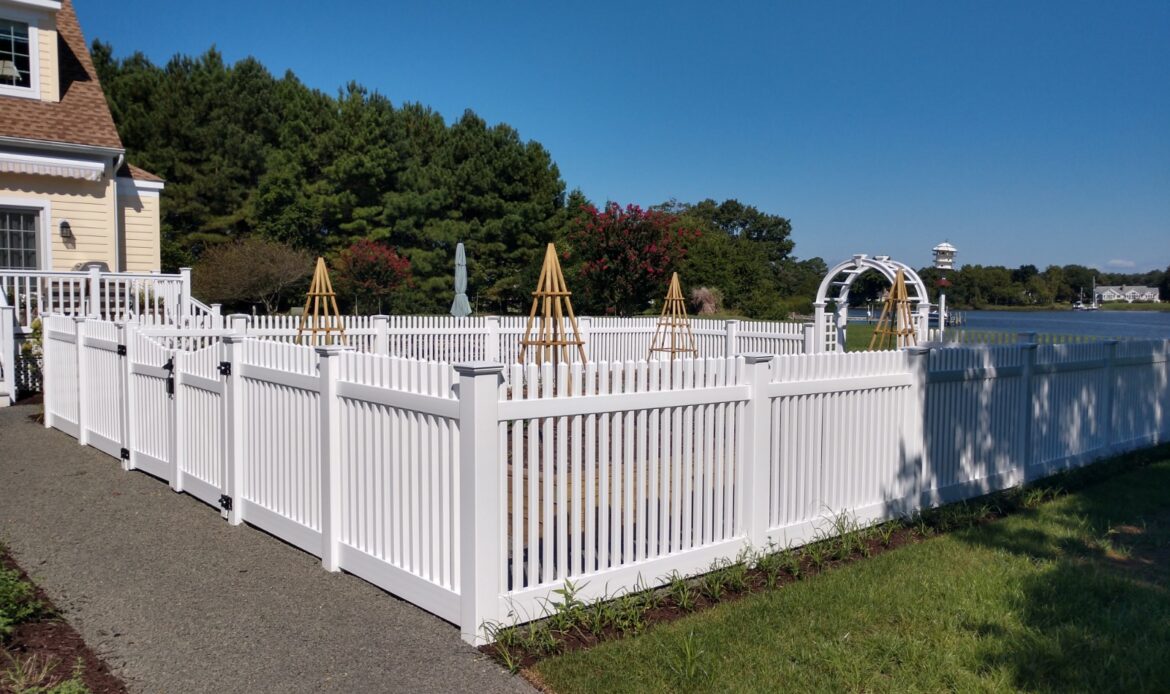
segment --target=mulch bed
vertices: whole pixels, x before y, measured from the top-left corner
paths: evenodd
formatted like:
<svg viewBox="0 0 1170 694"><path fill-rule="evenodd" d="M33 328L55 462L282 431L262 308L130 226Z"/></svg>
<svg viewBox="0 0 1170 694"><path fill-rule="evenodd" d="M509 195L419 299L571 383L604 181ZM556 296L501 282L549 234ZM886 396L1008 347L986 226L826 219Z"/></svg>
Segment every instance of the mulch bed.
<svg viewBox="0 0 1170 694"><path fill-rule="evenodd" d="M7 670L11 665L9 658L24 660L35 656L39 662L52 662L51 682L60 682L70 679L78 662L82 662L82 680L93 694L125 694L127 690L123 682L111 672L109 668L85 643L81 636L69 623L59 616L59 612L45 592L31 580L23 570L7 553L0 549L0 566L18 571L23 579L34 585L36 599L44 605L48 617L17 626L2 648L7 657L0 660L0 670ZM6 691L0 684L0 691Z"/></svg>
<svg viewBox="0 0 1170 694"><path fill-rule="evenodd" d="M838 559L829 559L817 566L806 556L801 556L798 575L781 571L770 586L762 570L748 569L746 589L739 592L728 590L718 599L714 600L701 593L697 587L693 608L686 610L681 608L663 587L655 589L663 593L660 606L643 613L644 625L639 634L653 626L670 622L752 594L781 588L785 585L806 579L837 567L868 558L903 546L921 541L927 538L909 526L894 531L887 544L875 539L866 540L867 551L856 551L849 556ZM557 645L553 652L539 654L528 652L518 653L518 671L539 690L548 691L535 675L532 666L547 657L577 650L590 648L602 642L632 636L610 625L598 637L577 628L556 634ZM482 653L503 664L499 651L494 643L478 647ZM1003 513L993 512L979 520L979 525L1002 517ZM696 582L692 576L689 582Z"/></svg>

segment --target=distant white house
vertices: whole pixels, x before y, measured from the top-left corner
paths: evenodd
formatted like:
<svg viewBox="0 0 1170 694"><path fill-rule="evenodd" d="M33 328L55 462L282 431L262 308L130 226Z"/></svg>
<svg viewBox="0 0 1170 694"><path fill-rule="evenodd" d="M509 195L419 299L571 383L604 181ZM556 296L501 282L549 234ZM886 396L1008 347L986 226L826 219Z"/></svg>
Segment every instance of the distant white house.
<svg viewBox="0 0 1170 694"><path fill-rule="evenodd" d="M1159 302L1159 289L1155 287L1120 285L1122 286L1096 286L1097 302L1111 302L1124 301L1129 303L1138 302Z"/></svg>

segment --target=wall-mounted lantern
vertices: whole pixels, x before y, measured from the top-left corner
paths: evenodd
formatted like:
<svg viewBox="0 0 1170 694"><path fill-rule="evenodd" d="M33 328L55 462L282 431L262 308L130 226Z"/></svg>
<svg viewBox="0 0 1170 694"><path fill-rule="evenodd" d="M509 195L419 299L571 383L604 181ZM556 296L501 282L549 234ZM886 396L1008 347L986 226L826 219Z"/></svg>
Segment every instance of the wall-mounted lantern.
<svg viewBox="0 0 1170 694"><path fill-rule="evenodd" d="M73 240L75 237L68 220L61 221L59 226L61 238L65 240Z"/></svg>

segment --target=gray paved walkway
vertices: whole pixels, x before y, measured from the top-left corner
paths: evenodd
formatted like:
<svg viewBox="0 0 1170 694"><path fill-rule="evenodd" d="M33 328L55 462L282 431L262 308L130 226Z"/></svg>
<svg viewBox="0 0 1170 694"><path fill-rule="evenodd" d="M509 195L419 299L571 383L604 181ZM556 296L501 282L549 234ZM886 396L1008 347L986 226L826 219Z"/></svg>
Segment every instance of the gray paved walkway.
<svg viewBox="0 0 1170 694"><path fill-rule="evenodd" d="M462 642L455 627L352 576L325 572L317 559L248 526L230 527L213 509L144 474L122 472L116 460L27 420L34 407L0 407L0 539L54 600L87 641L136 692L366 692L533 691L519 678L510 676Z"/></svg>

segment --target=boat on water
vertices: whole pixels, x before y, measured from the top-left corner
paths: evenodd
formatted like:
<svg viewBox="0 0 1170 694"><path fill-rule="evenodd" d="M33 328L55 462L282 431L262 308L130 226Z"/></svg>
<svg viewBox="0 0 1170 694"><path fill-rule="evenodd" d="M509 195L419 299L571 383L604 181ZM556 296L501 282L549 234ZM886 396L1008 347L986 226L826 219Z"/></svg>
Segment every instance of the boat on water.
<svg viewBox="0 0 1170 694"><path fill-rule="evenodd" d="M1084 301L1084 296L1083 287L1081 288L1078 301L1073 303L1072 308L1075 311L1095 311L1099 310L1095 285L1095 278L1094 276L1092 292L1092 302L1087 305Z"/></svg>

